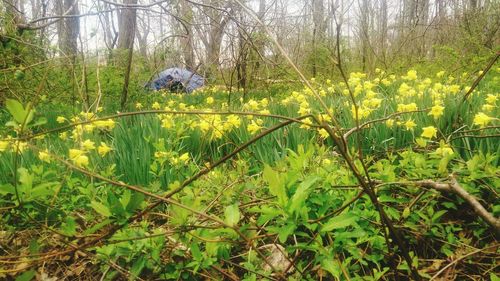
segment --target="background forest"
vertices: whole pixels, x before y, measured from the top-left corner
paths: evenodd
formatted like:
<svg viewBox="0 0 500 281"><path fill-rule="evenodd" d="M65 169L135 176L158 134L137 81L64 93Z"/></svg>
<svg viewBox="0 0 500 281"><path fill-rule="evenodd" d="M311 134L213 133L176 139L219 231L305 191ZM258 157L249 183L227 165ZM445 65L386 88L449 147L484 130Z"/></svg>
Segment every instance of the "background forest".
<svg viewBox="0 0 500 281"><path fill-rule="evenodd" d="M1 0L0 13L0 280L466 280L500 280L498 267L500 227L499 111L500 73L500 1L488 0L123 0ZM169 67L186 68L206 78L204 87L188 94L149 90L145 85Z"/></svg>

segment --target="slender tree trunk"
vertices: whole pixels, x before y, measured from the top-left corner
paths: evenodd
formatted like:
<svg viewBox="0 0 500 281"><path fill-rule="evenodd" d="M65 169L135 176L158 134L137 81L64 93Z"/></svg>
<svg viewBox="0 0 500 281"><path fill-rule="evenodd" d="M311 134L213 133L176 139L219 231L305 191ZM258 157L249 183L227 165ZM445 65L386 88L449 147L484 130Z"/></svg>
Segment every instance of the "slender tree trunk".
<svg viewBox="0 0 500 281"><path fill-rule="evenodd" d="M122 55L117 56L121 59L127 58L126 59L124 81L121 98L121 108L122 112L125 109L128 98L130 77L132 63L134 42L135 35L136 29L136 8L126 8L121 11L119 18L119 27L118 48ZM137 4L137 0L124 0L124 4ZM128 51L126 53L123 51Z"/></svg>
<svg viewBox="0 0 500 281"><path fill-rule="evenodd" d="M117 47L120 49L129 49L133 47L136 29L136 8L127 8L122 10L119 16L119 30L118 43ZM124 0L123 3L125 4L132 5L137 4L137 0Z"/></svg>
<svg viewBox="0 0 500 281"><path fill-rule="evenodd" d="M195 56L194 49L192 21L193 21L193 12L188 2L182 1L179 4L180 11L183 16L185 21L182 27L185 36L180 38L180 42L182 50L183 56L184 61L186 68L194 70L195 66Z"/></svg>

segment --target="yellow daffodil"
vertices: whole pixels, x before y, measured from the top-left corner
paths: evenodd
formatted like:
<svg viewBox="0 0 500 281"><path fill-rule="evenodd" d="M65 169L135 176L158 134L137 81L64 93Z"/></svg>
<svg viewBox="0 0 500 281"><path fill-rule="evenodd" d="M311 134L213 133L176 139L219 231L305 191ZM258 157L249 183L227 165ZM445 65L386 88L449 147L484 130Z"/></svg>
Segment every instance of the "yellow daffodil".
<svg viewBox="0 0 500 281"><path fill-rule="evenodd" d="M416 123L411 119L407 121L404 124L404 125L406 128L406 130L414 130L412 129L416 127Z"/></svg>
<svg viewBox="0 0 500 281"><path fill-rule="evenodd" d="M101 141L100 145L97 150L98 150L99 155L102 157L103 157L112 150L111 147L109 147L106 143L102 142Z"/></svg>
<svg viewBox="0 0 500 281"><path fill-rule="evenodd" d="M56 119L57 123L61 124L67 121L67 120L66 118L62 116L58 116Z"/></svg>
<svg viewBox="0 0 500 281"><path fill-rule="evenodd" d="M437 137L437 129L433 126L427 126L429 127L424 127L421 136L425 138L431 139Z"/></svg>
<svg viewBox="0 0 500 281"><path fill-rule="evenodd" d="M311 119L310 118L306 118L302 120L303 124L301 124L300 128L303 129L308 129L311 127L309 126L313 124Z"/></svg>
<svg viewBox="0 0 500 281"><path fill-rule="evenodd" d="M450 155L453 154L453 149L450 147L446 145L447 146L441 146L436 149L436 153L437 155L445 157L446 155Z"/></svg>
<svg viewBox="0 0 500 281"><path fill-rule="evenodd" d="M190 157L189 158L189 153L185 153L183 154L179 157L179 161L184 162L185 164L189 161Z"/></svg>
<svg viewBox="0 0 500 281"><path fill-rule="evenodd" d="M397 112L405 112L414 111L418 110L416 103L412 103L408 104L398 104L397 108Z"/></svg>
<svg viewBox="0 0 500 281"><path fill-rule="evenodd" d="M492 105L496 103L497 99L497 95L489 94L488 93L486 100L487 103Z"/></svg>
<svg viewBox="0 0 500 281"><path fill-rule="evenodd" d="M142 109L143 105L140 103L136 103L135 108L138 110Z"/></svg>
<svg viewBox="0 0 500 281"><path fill-rule="evenodd" d="M416 80L417 78L417 72L414 70L409 70L407 73L407 75L403 77L403 79L408 80Z"/></svg>
<svg viewBox="0 0 500 281"><path fill-rule="evenodd" d="M440 105L434 105L431 109L428 115L431 115L435 118L433 119L438 119L439 117L443 115L444 107Z"/></svg>
<svg viewBox="0 0 500 281"><path fill-rule="evenodd" d="M95 143L92 141L88 139L84 141L83 141L81 145L84 149L88 151L91 150L95 149Z"/></svg>
<svg viewBox="0 0 500 281"><path fill-rule="evenodd" d="M322 128L318 130L319 134L321 139L325 139L329 137L329 135L327 131L324 129Z"/></svg>
<svg viewBox="0 0 500 281"><path fill-rule="evenodd" d="M482 112L478 112L480 113L476 114L473 121L474 125L479 125L477 126L483 127L487 125L487 124L494 118L490 117Z"/></svg>
<svg viewBox="0 0 500 281"><path fill-rule="evenodd" d="M152 109L157 110L159 110L161 107L159 103L158 102L154 102L152 105Z"/></svg>
<svg viewBox="0 0 500 281"><path fill-rule="evenodd" d="M66 140L68 137L68 136L67 132L63 132L59 134L59 138L62 140Z"/></svg>
<svg viewBox="0 0 500 281"><path fill-rule="evenodd" d="M206 99L206 103L209 104L213 104L214 102L214 98L212 97L207 97Z"/></svg>
<svg viewBox="0 0 500 281"><path fill-rule="evenodd" d="M252 99L248 101L245 106L249 108L251 110L258 110L259 106L259 103L256 101Z"/></svg>
<svg viewBox="0 0 500 281"><path fill-rule="evenodd" d="M77 149L70 149L69 152L69 157L74 164L79 167L84 167L88 166L89 162L89 160L87 156L85 155L85 151Z"/></svg>
<svg viewBox="0 0 500 281"><path fill-rule="evenodd" d="M392 119L388 119L388 121L387 119L385 123L386 125L386 126L390 128L393 127L394 123L394 120Z"/></svg>
<svg viewBox="0 0 500 281"><path fill-rule="evenodd" d="M262 127L257 124L253 119L250 124L247 126L247 130L250 134L254 134L262 128Z"/></svg>
<svg viewBox="0 0 500 281"><path fill-rule="evenodd" d="M482 110L485 111L491 111L495 109L495 105L488 104L484 104L482 107Z"/></svg>
<svg viewBox="0 0 500 281"><path fill-rule="evenodd" d="M94 132L92 131L94 130L96 126L93 124L88 124L84 125L84 131L88 133Z"/></svg>
<svg viewBox="0 0 500 281"><path fill-rule="evenodd" d="M50 163L50 157L48 153L48 150L46 149L43 151L39 151L38 156L38 158L42 161L47 162L45 163Z"/></svg>

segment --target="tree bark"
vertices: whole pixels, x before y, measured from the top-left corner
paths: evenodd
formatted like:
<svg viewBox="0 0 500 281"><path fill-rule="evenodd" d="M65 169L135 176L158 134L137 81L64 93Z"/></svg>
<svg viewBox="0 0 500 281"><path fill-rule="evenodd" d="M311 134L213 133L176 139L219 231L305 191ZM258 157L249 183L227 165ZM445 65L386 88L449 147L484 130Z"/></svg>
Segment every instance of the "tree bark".
<svg viewBox="0 0 500 281"><path fill-rule="evenodd" d="M118 43L117 47L120 49L129 49L133 47L136 29L136 8L126 8L122 9L119 15L119 30ZM132 4L137 4L137 0L123 0L123 4L134 5Z"/></svg>
<svg viewBox="0 0 500 281"><path fill-rule="evenodd" d="M78 39L80 28L79 17L73 17L69 18L66 18L63 20L64 30L62 38L59 39L61 40L60 47L62 52L69 57L74 60L76 57L78 50ZM69 11L68 15L79 15L78 0L64 0L63 7L64 12Z"/></svg>
<svg viewBox="0 0 500 281"><path fill-rule="evenodd" d="M121 108L122 112L125 109L128 98L130 76L133 54L134 41L136 30L136 8L125 8L120 12L119 17L119 29L118 46L119 52L123 52L118 56L122 61L126 54L126 60L125 70L124 81L121 98ZM124 0L123 3L126 4L137 4L137 0Z"/></svg>

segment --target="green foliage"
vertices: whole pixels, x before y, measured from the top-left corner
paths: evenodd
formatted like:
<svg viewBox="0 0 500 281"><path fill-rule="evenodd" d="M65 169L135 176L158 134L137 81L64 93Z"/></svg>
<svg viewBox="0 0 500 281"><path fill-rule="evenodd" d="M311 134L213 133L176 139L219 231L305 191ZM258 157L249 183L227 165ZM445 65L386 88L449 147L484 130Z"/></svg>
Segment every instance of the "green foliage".
<svg viewBox="0 0 500 281"><path fill-rule="evenodd" d="M12 125L4 127L0 141L0 207L8 209L1 219L2 231L55 232L75 244L105 234L102 243L88 248L93 262L105 274L104 279L111 280L122 274L116 265L129 271L130 277L196 280L207 274L216 279L225 278L219 269L247 280L261 280L273 273L262 257L279 260L272 266L283 272L289 266L288 259L295 259L287 278L295 280L315 280L322 278L361 280L392 280L394 272L409 279L409 267L383 225L378 211L366 194L362 194L358 180L329 137L324 137L318 129L301 124L290 125L264 137L215 169L209 165L280 121L262 116L247 117L234 112L251 111L294 116L301 110L326 119L318 103L308 90L271 93L255 91L246 102L239 91L231 93L232 102L227 104L229 92L218 89L208 89L203 92L184 96L164 93L132 98L136 110L231 111L224 115L139 113L109 121L106 116L114 107L105 103L105 112L91 113L75 111L69 105L40 103L35 106L8 99L2 119ZM423 180L445 181L449 174L456 175L462 187L496 216L500 212L498 197L498 149L495 138L487 136L497 132L494 118L484 128L475 123L476 114L493 101L485 102L485 96L499 89L498 80L488 77L465 106L456 105L456 100L463 86L442 78L432 78L445 87L442 95L443 115L436 119L425 109L434 106L433 100L419 99L417 94L401 100L400 89L403 82L422 92L422 97L433 92L424 86L423 77L414 81L396 78L387 85L363 78L356 82L361 87L371 88L384 102L362 121L384 118L398 110L398 106L415 101L422 112L398 113L391 128L384 120L374 123L349 137L346 145L356 167L364 178L370 178L378 202L404 238L413 262L423 276L432 276L437 270L429 260L444 262L475 249L490 246L496 241L490 227L474 214L465 201L453 194L425 188L413 183ZM349 97L343 93L346 85L312 81L334 113L344 133L356 125ZM198 173L204 174L170 197L176 204L162 204L132 220L157 200L144 193L162 196L179 188L183 182ZM60 242L48 241L37 237L29 247L36 252L44 252ZM29 143L12 139L50 129L56 131L42 137L30 138ZM361 107L369 99L369 90L363 89L357 96ZM425 139L421 135L426 126L436 127L436 135ZM143 193L112 183L121 182L137 186ZM494 264L494 257L478 257L484 265ZM410 117L417 126L409 131L404 124ZM460 267L465 273L484 274L478 270ZM498 109L494 107L487 115L493 116ZM87 170L87 176L74 168ZM458 93L449 94L456 86ZM107 230L120 229L107 235ZM363 163L357 158L362 153Z"/></svg>

